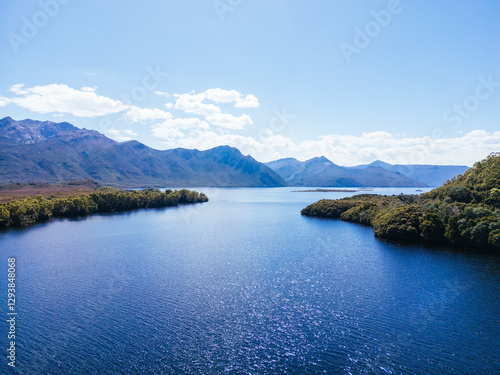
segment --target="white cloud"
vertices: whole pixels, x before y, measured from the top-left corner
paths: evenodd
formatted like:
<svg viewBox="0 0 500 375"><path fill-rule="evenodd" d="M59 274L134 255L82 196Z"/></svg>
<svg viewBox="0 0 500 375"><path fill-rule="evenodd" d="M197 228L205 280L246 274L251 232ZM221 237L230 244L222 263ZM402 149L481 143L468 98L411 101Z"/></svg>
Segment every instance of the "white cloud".
<svg viewBox="0 0 500 375"><path fill-rule="evenodd" d="M185 136L185 134L177 129L176 128L172 128L160 126L160 124L157 124L152 126L152 132L153 136L164 139L181 138ZM172 146L175 147L177 146Z"/></svg>
<svg viewBox="0 0 500 375"><path fill-rule="evenodd" d="M241 95L238 91L234 90L226 90L218 88L210 89L205 91L206 98L216 103L226 103L235 102L241 99Z"/></svg>
<svg viewBox="0 0 500 375"><path fill-rule="evenodd" d="M205 119L212 124L218 126L223 127L229 129L244 129L245 126L253 123L249 115L244 114L238 117L234 116L230 114L219 113L215 113L210 115L205 116Z"/></svg>
<svg viewBox="0 0 500 375"><path fill-rule="evenodd" d="M84 72L84 73L91 76L97 76L97 74L93 72L87 71Z"/></svg>
<svg viewBox="0 0 500 375"><path fill-rule="evenodd" d="M207 104L203 102L208 98L206 93L195 94L190 92L186 94L174 94L177 99L174 108L181 110L187 113L191 113L204 116L207 121L214 125L230 129L243 129L246 125L253 124L253 123L249 115L244 114L240 116L235 116L222 112L221 108L216 106L213 104ZM218 90L216 95L222 95ZM222 96L217 97L222 101Z"/></svg>
<svg viewBox="0 0 500 375"><path fill-rule="evenodd" d="M257 97L256 97L253 95L247 95L245 98L240 101L236 102L235 105L236 108L248 108L259 107L259 103Z"/></svg>
<svg viewBox="0 0 500 375"><path fill-rule="evenodd" d="M243 153L249 149L254 150L261 147L259 142L251 137L231 134L228 133L222 134L209 130L195 130L190 133L189 137L185 137L180 140L172 140L169 142L163 142L168 147L180 147L193 149L195 148L204 150L221 145L228 145L239 148Z"/></svg>
<svg viewBox="0 0 500 375"><path fill-rule="evenodd" d="M168 119L172 118L172 114L168 112L155 108L142 108L134 106L127 106L128 109L124 116L129 120L136 122L142 122L147 120L151 120Z"/></svg>
<svg viewBox="0 0 500 375"><path fill-rule="evenodd" d="M130 136L135 136L139 135L139 134L130 129L127 129L123 130L124 133Z"/></svg>
<svg viewBox="0 0 500 375"><path fill-rule="evenodd" d="M180 137L184 137L184 133L179 130L208 129L209 125L207 122L203 121L198 118L178 118L176 119L168 119L161 123L152 125L151 128L153 136L160 138L167 139Z"/></svg>
<svg viewBox="0 0 500 375"><path fill-rule="evenodd" d="M53 113L62 114L70 114L77 117L95 117L124 112L125 119L135 122L142 122L150 120L168 120L173 118L172 113L156 108L144 108L125 104L120 101L96 94L97 86L91 87L84 86L78 90L63 84L51 84L43 86L35 86L27 89L22 82L11 86L10 91L17 95L11 98L0 97L0 106L4 106L11 102L31 111L43 114ZM247 125L253 124L249 115L245 114L238 116L222 112L221 108L211 103L204 103L208 99L218 103L235 102L235 107L246 108L258 106L258 99L252 95L244 96L235 90L226 90L215 88L199 94L192 92L185 94L174 94L176 100L175 105L167 102L164 107L178 109L188 113L204 116L206 121L200 121L192 127L208 127L208 123L228 129L243 129ZM176 126L181 126L187 124L184 119L180 119ZM155 91L157 95L170 96L170 93Z"/></svg>
<svg viewBox="0 0 500 375"><path fill-rule="evenodd" d="M54 112L61 113L68 113L78 117L90 117L101 116L121 112L128 107L119 101L98 95L92 91L85 91L73 89L63 84L51 84L44 86L37 86L30 88L23 88L24 84L17 84L12 86L10 90L19 96L10 98L10 101L22 107L34 112L45 114Z"/></svg>
<svg viewBox="0 0 500 375"><path fill-rule="evenodd" d="M6 106L6 105L10 103L10 100L7 98L0 96L0 107Z"/></svg>
<svg viewBox="0 0 500 375"><path fill-rule="evenodd" d="M166 128L189 129L208 129L209 125L207 122L203 121L198 118L177 118L175 119L168 119L160 124L152 125L157 127L160 126Z"/></svg>
<svg viewBox="0 0 500 375"><path fill-rule="evenodd" d="M143 122L149 120L160 120L172 118L171 113L155 108L143 108L135 106L127 105L118 100L116 100L96 94L97 86L91 87L83 87L79 90L75 89L63 84L51 84L44 86L37 86L30 88L25 88L23 83L12 85L10 91L18 95L9 99L5 98L6 103L11 102L16 104L31 111L43 114L51 113L64 114L68 113L77 117L92 117L103 116L123 112L126 119L135 122ZM0 107L3 103L3 98L0 97Z"/></svg>
<svg viewBox="0 0 500 375"><path fill-rule="evenodd" d="M183 110L184 112L196 114L205 116L213 114L222 112L220 108L212 104L206 104L202 102L206 99L206 95L204 93L198 94L194 94L188 93L186 94L173 94L176 98L175 109Z"/></svg>
<svg viewBox="0 0 500 375"><path fill-rule="evenodd" d="M235 102L235 107L240 108L245 108L258 107L259 105L258 99L253 95L246 95L245 98L242 94L235 90L226 90L217 88L205 90L205 94L207 99L216 103L228 103Z"/></svg>
<svg viewBox="0 0 500 375"><path fill-rule="evenodd" d="M24 83L20 83L12 85L9 91L12 92L19 94L26 94L29 92L22 89L24 87Z"/></svg>
<svg viewBox="0 0 500 375"><path fill-rule="evenodd" d="M92 87L83 87L80 89L81 91L92 92L96 91L98 87L96 86Z"/></svg>
<svg viewBox="0 0 500 375"><path fill-rule="evenodd" d="M133 140L132 136L136 136L139 134L129 129L122 130L114 129L109 129L105 132L109 137L116 140L120 142L123 142Z"/></svg>
<svg viewBox="0 0 500 375"><path fill-rule="evenodd" d="M330 134L311 140L296 142L280 134L274 134L270 131L264 131L259 138L224 133L220 134L212 131L199 130L190 133L190 137L164 142L169 147L178 147L206 149L221 145L228 145L239 148L243 154L250 154L258 160L264 162L285 157L294 157L300 160L304 160L319 156L324 156L338 164L348 166L369 163L378 159L395 164L452 164L471 165L476 161L481 160L490 153L494 151L500 151L500 131L491 133L481 130L472 131L460 137L436 139L430 137L398 138L387 132L380 132L364 133L360 136Z"/></svg>
<svg viewBox="0 0 500 375"><path fill-rule="evenodd" d="M171 97L172 95L167 92L155 91L154 90L154 94L161 96Z"/></svg>
<svg viewBox="0 0 500 375"><path fill-rule="evenodd" d="M471 132L460 137L436 139L428 136L399 138L385 132L364 133L360 136L334 135L325 135L316 140L300 142L296 146L303 157L308 158L316 156L320 154L341 165L353 165L365 163L378 159L391 163L410 164L471 164L475 161L482 159L491 152L500 149L500 132L488 133L482 130Z"/></svg>

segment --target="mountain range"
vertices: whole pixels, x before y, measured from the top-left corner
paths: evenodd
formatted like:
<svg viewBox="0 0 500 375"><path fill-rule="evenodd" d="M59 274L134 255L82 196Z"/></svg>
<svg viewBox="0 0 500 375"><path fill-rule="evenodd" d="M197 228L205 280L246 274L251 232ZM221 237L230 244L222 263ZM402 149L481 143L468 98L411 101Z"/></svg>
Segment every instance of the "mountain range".
<svg viewBox="0 0 500 375"><path fill-rule="evenodd" d="M378 160L370 164L351 167L344 167L336 164L324 157L316 157L303 162L293 158L286 158L265 163L285 179L288 185L297 186L340 187L411 187L440 186L448 180L466 171L470 167L464 166L428 165L392 165Z"/></svg>
<svg viewBox="0 0 500 375"><path fill-rule="evenodd" d="M420 182L422 182L431 187L437 187L441 186L449 180L461 174L466 173L464 172L470 168L468 166L454 165L421 165L417 164L405 165L398 164L394 165L383 162L383 161L378 160L368 164L351 167L357 169L363 169L371 166L384 168L389 171L396 172Z"/></svg>
<svg viewBox="0 0 500 375"><path fill-rule="evenodd" d="M180 148L162 151L153 149L137 141L117 142L94 130L80 129L68 123L43 122L27 119L18 122L8 116L0 121L0 184L19 182L57 182L90 178L107 185L126 187L159 186L179 187L202 186L247 186L251 187L274 186L286 186L285 181L275 172L250 156L243 156L238 149L227 146L216 147L205 151L191 150Z"/></svg>
<svg viewBox="0 0 500 375"><path fill-rule="evenodd" d="M244 156L237 148L222 146L203 151L186 149L156 150L137 141L117 142L94 130L80 129L66 122L37 121L29 119L18 121L6 117L0 120L0 184L23 182L57 182L92 178L102 184L124 187L163 186L175 187L220 186L275 187L279 186L356 187L405 187L436 186L466 170L467 166L401 165L392 165L380 161L354 167L342 167L323 157L318 157L302 162L292 158L282 159L263 164L249 156Z"/></svg>
<svg viewBox="0 0 500 375"><path fill-rule="evenodd" d="M383 168L374 166L370 166L360 169L355 169L339 166L324 157L317 157L303 162L293 158L288 158L270 162L265 164L284 178L288 185L297 186L340 187L423 187L428 185L396 172L389 171Z"/></svg>

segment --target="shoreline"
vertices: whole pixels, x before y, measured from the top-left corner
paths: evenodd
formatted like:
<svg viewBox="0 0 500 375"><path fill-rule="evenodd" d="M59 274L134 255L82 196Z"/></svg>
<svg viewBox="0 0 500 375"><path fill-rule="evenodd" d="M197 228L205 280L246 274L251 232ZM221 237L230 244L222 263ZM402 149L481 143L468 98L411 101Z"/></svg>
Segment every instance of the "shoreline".
<svg viewBox="0 0 500 375"><path fill-rule="evenodd" d="M304 190L293 190L290 192L352 192L369 191L373 191L373 189L367 189L362 188L358 189L324 189Z"/></svg>

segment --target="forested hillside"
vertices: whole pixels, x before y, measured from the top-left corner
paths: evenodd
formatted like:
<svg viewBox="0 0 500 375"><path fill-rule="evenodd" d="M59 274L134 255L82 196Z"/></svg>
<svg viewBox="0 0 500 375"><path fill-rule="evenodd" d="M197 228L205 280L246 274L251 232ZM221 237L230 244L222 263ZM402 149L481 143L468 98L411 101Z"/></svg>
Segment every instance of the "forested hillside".
<svg viewBox="0 0 500 375"><path fill-rule="evenodd" d="M499 251L500 247L500 154L495 153L475 165L462 175L427 193L420 195L385 196L365 194L338 200L321 200L303 209L301 215L329 218L339 218L344 220L373 226L376 237L405 241L448 243L466 247L474 247Z"/></svg>

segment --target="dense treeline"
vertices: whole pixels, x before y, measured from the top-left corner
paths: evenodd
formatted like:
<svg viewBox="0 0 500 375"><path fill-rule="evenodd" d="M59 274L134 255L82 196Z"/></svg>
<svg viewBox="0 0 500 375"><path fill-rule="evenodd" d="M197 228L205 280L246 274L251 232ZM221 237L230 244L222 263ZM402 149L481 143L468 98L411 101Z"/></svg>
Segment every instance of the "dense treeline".
<svg viewBox="0 0 500 375"><path fill-rule="evenodd" d="M486 159L475 164L473 168L442 186L422 195L383 196L370 194L364 194L338 200L321 200L301 210L302 215L329 218L339 218L343 220L374 226L374 232L377 237L405 241L420 241L438 243L449 243L461 246L468 246L500 251L500 154L492 154Z"/></svg>
<svg viewBox="0 0 500 375"><path fill-rule="evenodd" d="M63 198L51 196L45 197L40 195L35 198L29 198L11 201L0 205L0 227L11 226L22 226L48 220L53 217L65 218L83 216L98 213L116 212L144 208L156 208L209 201L205 194L183 189L178 191L168 190L162 192L157 189L133 190L125 190L110 188L102 188L94 192L78 196L73 195Z"/></svg>

